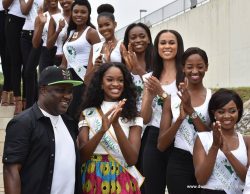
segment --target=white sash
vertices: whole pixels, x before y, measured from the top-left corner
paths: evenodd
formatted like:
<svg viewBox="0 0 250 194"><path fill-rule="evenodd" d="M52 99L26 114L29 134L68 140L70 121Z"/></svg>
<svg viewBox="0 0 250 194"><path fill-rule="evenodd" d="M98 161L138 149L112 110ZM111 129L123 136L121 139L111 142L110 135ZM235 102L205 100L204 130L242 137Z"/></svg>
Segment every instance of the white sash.
<svg viewBox="0 0 250 194"><path fill-rule="evenodd" d="M181 138L186 145L190 153L193 154L194 141L195 141L197 134L197 132L193 129L192 128L188 122L188 117L186 117L183 121L178 130L180 132L177 135Z"/></svg>
<svg viewBox="0 0 250 194"><path fill-rule="evenodd" d="M227 194L242 194L242 190L244 189L244 184L241 180L237 175L230 163L227 159L226 157L223 159L219 157L217 157L216 160L214 167L214 174L216 178L223 186L223 188ZM221 152L220 149L219 152Z"/></svg>
<svg viewBox="0 0 250 194"><path fill-rule="evenodd" d="M133 166L129 167L124 158L120 149L120 147L117 141L111 134L110 132L109 132L110 128L103 136L100 142L100 143L107 153L108 154L117 162L132 176L137 180L139 187L141 186L145 179L136 168L137 167ZM83 112L86 122L87 122L90 129L90 133L96 134L101 128L102 126L102 120L101 116L96 108L88 108L83 111ZM111 125L110 129L113 126Z"/></svg>

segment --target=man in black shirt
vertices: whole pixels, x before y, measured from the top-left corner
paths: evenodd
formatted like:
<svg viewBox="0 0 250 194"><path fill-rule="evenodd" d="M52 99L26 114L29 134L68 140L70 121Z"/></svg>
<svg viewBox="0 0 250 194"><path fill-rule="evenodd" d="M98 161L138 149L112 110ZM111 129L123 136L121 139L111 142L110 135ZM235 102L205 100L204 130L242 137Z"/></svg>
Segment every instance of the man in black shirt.
<svg viewBox="0 0 250 194"><path fill-rule="evenodd" d="M76 194L80 193L80 167L79 156L76 144L76 140L78 132L77 125L72 119L65 114L69 105L72 100L72 93L73 87L83 83L79 81L72 80L70 72L55 66L46 68L41 74L39 81L39 95L38 102L28 109L14 117L8 124L6 130L6 134L3 158L3 170L5 193L8 194L51 194L55 193L66 194Z"/></svg>

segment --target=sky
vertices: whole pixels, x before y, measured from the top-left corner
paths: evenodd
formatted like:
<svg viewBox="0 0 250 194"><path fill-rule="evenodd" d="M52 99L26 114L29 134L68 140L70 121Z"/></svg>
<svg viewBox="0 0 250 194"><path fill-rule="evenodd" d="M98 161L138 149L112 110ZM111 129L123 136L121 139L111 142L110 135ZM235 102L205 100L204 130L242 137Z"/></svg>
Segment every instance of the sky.
<svg viewBox="0 0 250 194"><path fill-rule="evenodd" d="M140 9L147 10L147 12L142 12L141 15L143 17L164 6L174 1L175 0L89 0L90 3L92 8L92 12L91 16L92 20L92 23L97 27L96 19L97 17L97 13L96 11L98 6L104 3L108 3L113 5L115 9L114 15L116 19L117 23L117 30L139 19L140 17Z"/></svg>

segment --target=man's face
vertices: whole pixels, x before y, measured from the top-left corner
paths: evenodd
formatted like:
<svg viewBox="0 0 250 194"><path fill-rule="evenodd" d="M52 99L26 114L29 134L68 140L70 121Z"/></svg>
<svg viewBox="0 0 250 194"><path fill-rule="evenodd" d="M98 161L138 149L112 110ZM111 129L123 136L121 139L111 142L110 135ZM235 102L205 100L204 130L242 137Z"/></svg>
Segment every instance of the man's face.
<svg viewBox="0 0 250 194"><path fill-rule="evenodd" d="M43 98L40 98L40 104L45 111L53 115L60 115L66 112L71 102L73 97L72 93L73 89L73 85L71 84L56 84L54 85L49 86L45 86L42 88L42 92L43 93L39 94L43 96Z"/></svg>

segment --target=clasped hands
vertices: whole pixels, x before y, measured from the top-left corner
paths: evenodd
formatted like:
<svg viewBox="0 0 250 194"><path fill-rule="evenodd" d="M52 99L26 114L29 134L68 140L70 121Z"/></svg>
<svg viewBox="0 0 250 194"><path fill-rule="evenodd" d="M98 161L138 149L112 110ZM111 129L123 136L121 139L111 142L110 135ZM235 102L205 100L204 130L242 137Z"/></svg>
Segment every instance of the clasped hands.
<svg viewBox="0 0 250 194"><path fill-rule="evenodd" d="M118 104L110 109L108 112L102 115L102 128L103 132L105 132L110 128L111 124L116 125L114 124L118 124L118 120L121 114L123 108L126 102L126 99L121 99L123 100L120 100Z"/></svg>
<svg viewBox="0 0 250 194"><path fill-rule="evenodd" d="M221 129L221 125L220 121L215 121L217 122L214 122L212 127L213 133L213 141L212 146L216 148L217 149L221 149L221 151L225 154L226 154L230 152L227 141L224 135L223 134Z"/></svg>
<svg viewBox="0 0 250 194"><path fill-rule="evenodd" d="M184 120L188 114L189 116L195 111L193 107L192 108L191 98L188 89L187 90L188 84L188 80L185 78L184 82L181 82L178 87L179 91L177 93L178 96L181 100L180 108L180 112L179 119Z"/></svg>
<svg viewBox="0 0 250 194"><path fill-rule="evenodd" d="M111 61L111 54L114 49L116 45L113 41L109 41L106 43L104 43L103 49L101 50L103 50L96 59L95 62L95 67L101 67L99 66L103 63L107 63Z"/></svg>

